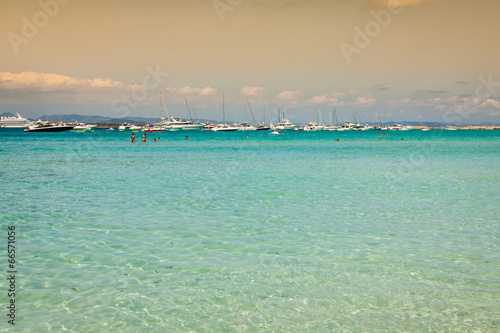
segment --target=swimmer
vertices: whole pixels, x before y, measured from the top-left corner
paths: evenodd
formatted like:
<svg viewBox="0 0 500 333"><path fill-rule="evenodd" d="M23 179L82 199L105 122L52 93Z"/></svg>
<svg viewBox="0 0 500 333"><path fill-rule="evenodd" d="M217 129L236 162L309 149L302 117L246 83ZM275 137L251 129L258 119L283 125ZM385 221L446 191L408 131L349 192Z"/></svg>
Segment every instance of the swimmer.
<svg viewBox="0 0 500 333"><path fill-rule="evenodd" d="M135 141L135 136L133 132L130 139L131 143L134 143Z"/></svg>

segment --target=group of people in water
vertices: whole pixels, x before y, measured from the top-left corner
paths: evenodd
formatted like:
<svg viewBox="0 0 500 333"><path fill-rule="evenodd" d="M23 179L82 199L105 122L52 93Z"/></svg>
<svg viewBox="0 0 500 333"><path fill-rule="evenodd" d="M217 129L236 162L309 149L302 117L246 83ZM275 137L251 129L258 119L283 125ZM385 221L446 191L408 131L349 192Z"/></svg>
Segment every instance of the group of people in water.
<svg viewBox="0 0 500 333"><path fill-rule="evenodd" d="M147 141L146 138L146 133L143 133L142 138L141 136L141 141L145 143ZM131 144L132 143L136 142L135 141L135 136L133 132L130 139ZM153 141L154 142L158 142L161 138L162 137L158 137L158 140L155 137ZM189 140L188 135L187 137L186 135L185 140Z"/></svg>
<svg viewBox="0 0 500 333"><path fill-rule="evenodd" d="M135 136L133 132L130 140L132 144L133 143L135 142ZM144 133L141 138L142 142L146 142L146 133ZM159 142L157 141L161 139L159 136L158 140L155 137L153 141L155 142ZM383 133L377 133L380 135L387 135L389 134ZM185 140L189 140L188 135L187 137L186 135ZM337 141L339 141L338 137L336 140ZM401 138L401 140L404 140L404 138ZM248 135L246 138L248 139ZM380 140L381 140L380 136L379 139Z"/></svg>

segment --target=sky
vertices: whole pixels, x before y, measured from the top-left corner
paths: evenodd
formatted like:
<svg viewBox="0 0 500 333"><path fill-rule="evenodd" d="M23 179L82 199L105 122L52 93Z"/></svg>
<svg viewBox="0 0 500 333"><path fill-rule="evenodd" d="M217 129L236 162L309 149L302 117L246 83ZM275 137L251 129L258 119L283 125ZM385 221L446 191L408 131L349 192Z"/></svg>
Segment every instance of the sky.
<svg viewBox="0 0 500 333"><path fill-rule="evenodd" d="M177 117L184 115L187 105L191 113L205 119L222 120L223 94L227 111L226 119L253 122L249 109L259 123L264 120L264 106L275 123L278 108L294 123L306 123L312 119L328 123L334 110L339 122L352 121L354 114L359 122L398 121L426 121L462 124L500 123L500 0L136 0L25 0L21 1L3 1L0 16L0 113L9 112L32 118L53 114L77 114L119 117L160 117L160 91L168 114Z"/></svg>

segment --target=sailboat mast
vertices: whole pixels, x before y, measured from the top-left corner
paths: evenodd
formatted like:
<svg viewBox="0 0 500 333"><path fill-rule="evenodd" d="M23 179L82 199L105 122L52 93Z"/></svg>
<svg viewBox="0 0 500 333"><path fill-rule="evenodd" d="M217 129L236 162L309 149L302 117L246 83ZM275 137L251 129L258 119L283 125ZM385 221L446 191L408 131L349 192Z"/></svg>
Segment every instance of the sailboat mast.
<svg viewBox="0 0 500 333"><path fill-rule="evenodd" d="M253 112L249 104L249 102L247 96L245 96L246 100L246 102L250 111L254 124L255 126L256 124L255 119L253 113Z"/></svg>
<svg viewBox="0 0 500 333"><path fill-rule="evenodd" d="M160 90L160 98L159 102L160 106L160 117L159 121L160 125L160 128L162 128L162 93Z"/></svg>
<svg viewBox="0 0 500 333"><path fill-rule="evenodd" d="M223 95L223 123L225 123L225 101L224 92Z"/></svg>
<svg viewBox="0 0 500 333"><path fill-rule="evenodd" d="M265 124L266 112L266 100L264 97L263 102L264 106L263 110L264 112L264 116L263 125Z"/></svg>
<svg viewBox="0 0 500 333"><path fill-rule="evenodd" d="M169 114L166 106L163 99L162 100L162 96L160 92L160 99L164 108L165 108L166 112L167 118L170 119L170 115Z"/></svg>
<svg viewBox="0 0 500 333"><path fill-rule="evenodd" d="M246 124L248 124L247 115L247 105L245 102L245 120ZM245 97L248 103L248 99L246 97L245 95Z"/></svg>

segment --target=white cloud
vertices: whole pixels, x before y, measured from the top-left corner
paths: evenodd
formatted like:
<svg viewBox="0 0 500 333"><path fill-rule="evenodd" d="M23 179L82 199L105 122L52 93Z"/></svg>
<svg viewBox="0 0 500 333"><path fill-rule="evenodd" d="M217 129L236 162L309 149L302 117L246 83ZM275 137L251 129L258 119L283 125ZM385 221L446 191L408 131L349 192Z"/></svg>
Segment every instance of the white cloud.
<svg viewBox="0 0 500 333"><path fill-rule="evenodd" d="M168 87L164 89L166 90L173 93L177 95L185 96L190 95L195 95L208 96L213 95L217 93L217 90L213 88L209 87L201 88L186 86L178 88L172 87Z"/></svg>
<svg viewBox="0 0 500 333"><path fill-rule="evenodd" d="M246 86L244 87L243 87L240 93L244 95L253 96L260 96L265 95L269 93L269 90L263 87L251 86Z"/></svg>
<svg viewBox="0 0 500 333"><path fill-rule="evenodd" d="M61 75L53 74L30 72L13 73L7 72L0 72L0 88L5 89L25 89L42 91L61 90L69 91L79 89L85 89L116 88L120 89L127 88L127 85L117 81L114 81L108 78L104 79L100 78L90 79L79 79ZM133 88L138 85L129 85L128 88Z"/></svg>
<svg viewBox="0 0 500 333"><path fill-rule="evenodd" d="M337 92L331 92L333 93L328 93L321 95L315 96L310 99L306 101L306 105L321 104L328 106L340 106L345 105L345 101L340 101L338 97L342 97L347 95L347 93Z"/></svg>
<svg viewBox="0 0 500 333"><path fill-rule="evenodd" d="M200 95L205 96L209 96L217 94L219 92L215 89L207 86L200 91Z"/></svg>
<svg viewBox="0 0 500 333"><path fill-rule="evenodd" d="M349 104L351 105L363 107L369 107L374 105L376 101L373 97L372 97L366 96L368 97L358 97L355 102Z"/></svg>
<svg viewBox="0 0 500 333"><path fill-rule="evenodd" d="M398 101L390 101L386 102L387 107L392 109L396 108L412 106L417 107L424 107L431 108L437 111L446 112L448 115L453 114L467 115L478 114L500 115L500 101L491 98L487 99L463 97L457 96L453 96L446 98L418 99L411 99L409 98Z"/></svg>
<svg viewBox="0 0 500 333"><path fill-rule="evenodd" d="M278 94L277 96L279 99L288 100L292 100L296 99L301 96L301 92L300 90L296 90L294 91L284 91Z"/></svg>

